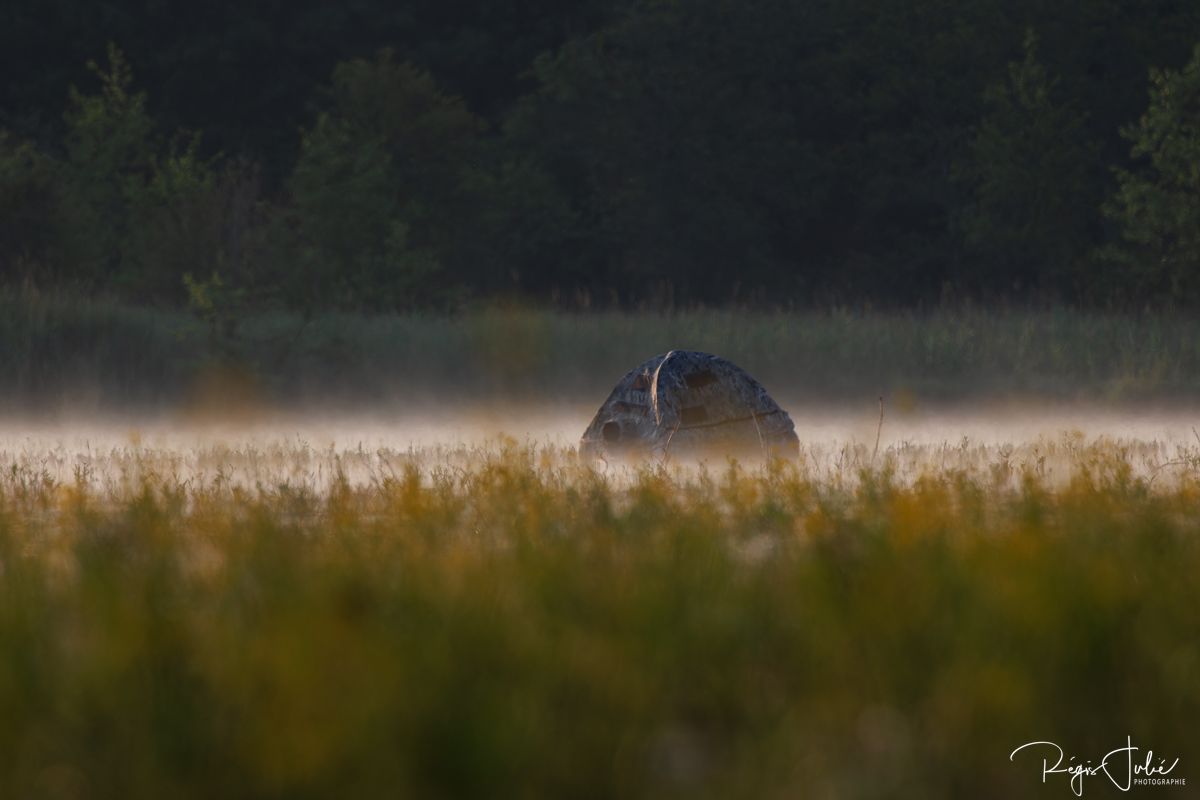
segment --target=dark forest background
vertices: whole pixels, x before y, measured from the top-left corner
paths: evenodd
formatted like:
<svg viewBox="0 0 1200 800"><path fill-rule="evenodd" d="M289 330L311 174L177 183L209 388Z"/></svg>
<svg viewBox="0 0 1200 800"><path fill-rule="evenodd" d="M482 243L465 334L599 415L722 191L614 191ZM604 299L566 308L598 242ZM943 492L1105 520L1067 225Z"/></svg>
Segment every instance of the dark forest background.
<svg viewBox="0 0 1200 800"><path fill-rule="evenodd" d="M924 306L954 301L1150 307L1200 305L1200 4L1178 0L514 0L382 0L173 3L151 0L16 0L0 5L0 280L9 285L88 292L164 306L379 310L454 307L476 299L501 297L574 306L656 303Z"/></svg>

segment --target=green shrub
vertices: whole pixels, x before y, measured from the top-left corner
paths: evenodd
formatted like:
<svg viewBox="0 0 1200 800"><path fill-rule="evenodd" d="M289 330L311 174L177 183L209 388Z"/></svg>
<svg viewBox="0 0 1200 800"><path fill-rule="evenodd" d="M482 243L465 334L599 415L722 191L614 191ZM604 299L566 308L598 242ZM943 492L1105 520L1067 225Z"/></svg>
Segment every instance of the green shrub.
<svg viewBox="0 0 1200 800"><path fill-rule="evenodd" d="M66 120L68 125L66 158L63 167L76 236L88 245L85 273L109 288L140 302L180 304L188 298L183 275L219 273L240 283L250 283L248 261L259 213L257 170L251 164L199 156L200 135L180 132L164 141L148 113L146 93L132 91L132 70L119 49L110 45L107 68L89 64L100 83L99 93L90 95L73 88Z"/></svg>
<svg viewBox="0 0 1200 800"><path fill-rule="evenodd" d="M0 281L11 284L23 282L37 284L67 283L91 277L86 267L88 251L87 232L77 229L79 205L65 180L62 165L31 143L17 140L0 129Z"/></svg>
<svg viewBox="0 0 1200 800"><path fill-rule="evenodd" d="M453 288L454 276L449 272L466 202L464 180L481 124L458 99L442 93L429 75L407 64L397 64L386 51L374 60L354 60L337 65L325 97L327 108L303 136L300 157L290 181L292 212L290 231L294 262L280 283L294 301L304 306L338 304L390 308L415 306L437 301Z"/></svg>
<svg viewBox="0 0 1200 800"><path fill-rule="evenodd" d="M966 246L968 258L977 265L971 276L963 276L964 288L1019 296L1033 291L1060 292L1067 296L1087 295L1090 286L1083 266L1094 239L1098 209L1085 200L1098 197L1099 147L1087 139L1086 117L1076 104L1061 97L1061 81L1048 75L1038 58L1036 39L1031 31L1026 35L1024 59L1009 64L1007 79L989 88L985 95L986 112L973 133L966 154L958 166L957 179L969 198L957 212L955 222Z"/></svg>
<svg viewBox="0 0 1200 800"><path fill-rule="evenodd" d="M1144 161L1138 170L1116 169L1119 188L1107 210L1110 216L1121 226L1126 246L1108 252L1115 267L1124 270L1137 294L1191 305L1200 300L1200 46L1196 47L1190 62L1180 71L1156 70L1151 72L1150 105L1138 123L1123 130L1124 136L1133 143L1132 155Z"/></svg>

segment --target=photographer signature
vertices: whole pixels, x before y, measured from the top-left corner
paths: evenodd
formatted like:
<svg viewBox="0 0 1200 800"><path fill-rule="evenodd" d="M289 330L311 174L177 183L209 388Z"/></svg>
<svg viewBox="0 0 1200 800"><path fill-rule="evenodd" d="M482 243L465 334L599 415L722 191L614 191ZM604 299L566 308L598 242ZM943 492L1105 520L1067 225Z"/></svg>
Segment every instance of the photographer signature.
<svg viewBox="0 0 1200 800"><path fill-rule="evenodd" d="M1084 763L1070 763L1077 761L1074 755L1067 760L1063 749L1053 742L1043 741L1030 742L1017 747L1010 755L1010 761L1014 760L1017 753L1028 748L1042 747L1049 751L1049 756L1043 759L1042 778L1044 784L1048 775L1061 773L1070 775L1070 783L1073 793L1078 797L1083 796L1083 778L1104 774L1118 790L1128 792L1134 783L1151 782L1146 778L1157 779L1169 775L1179 762L1178 757L1168 766L1164 757L1155 760L1153 750L1146 750L1144 760L1135 763L1134 754L1140 749L1132 744L1132 738L1128 736L1126 746L1109 751L1097 765L1093 765L1091 759Z"/></svg>

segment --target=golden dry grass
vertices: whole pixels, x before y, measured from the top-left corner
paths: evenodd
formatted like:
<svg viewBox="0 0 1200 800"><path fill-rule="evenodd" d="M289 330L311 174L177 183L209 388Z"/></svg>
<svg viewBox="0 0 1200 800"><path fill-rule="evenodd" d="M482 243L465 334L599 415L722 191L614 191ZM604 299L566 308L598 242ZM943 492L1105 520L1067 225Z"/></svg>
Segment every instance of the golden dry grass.
<svg viewBox="0 0 1200 800"><path fill-rule="evenodd" d="M1007 754L1024 742L1048 738L1089 757L1134 739L1183 761L1176 774L1193 774L1200 749L1200 622L1192 583L1200 570L1200 486L1191 449L1147 455L1132 445L1064 437L1050 475L1026 445L964 450L957 460L929 451L909 465L895 448L873 468L862 457L754 465L596 467L559 448L499 441L483 447L427 451L312 450L303 444L191 454L148 450L136 443L63 470L35 454L6 453L0 495L0 797L957 797L1068 796L1065 781L1041 786L1036 763L1010 764Z"/></svg>

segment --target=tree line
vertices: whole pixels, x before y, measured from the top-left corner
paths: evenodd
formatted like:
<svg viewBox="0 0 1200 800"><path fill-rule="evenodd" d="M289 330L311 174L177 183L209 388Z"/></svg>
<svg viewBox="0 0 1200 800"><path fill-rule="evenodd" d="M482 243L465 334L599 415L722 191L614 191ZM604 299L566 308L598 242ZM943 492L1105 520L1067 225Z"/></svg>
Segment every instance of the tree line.
<svg viewBox="0 0 1200 800"><path fill-rule="evenodd" d="M498 3L493 0L256 4L220 0L203 6L128 0L99 4L21 1L0 9L0 281L101 291L144 303L213 306L271 304L309 310L441 308L498 295L572 304L657 302L918 305L947 300L1195 306L1200 289L1200 7L1174 0L806 0L598 0Z"/></svg>

